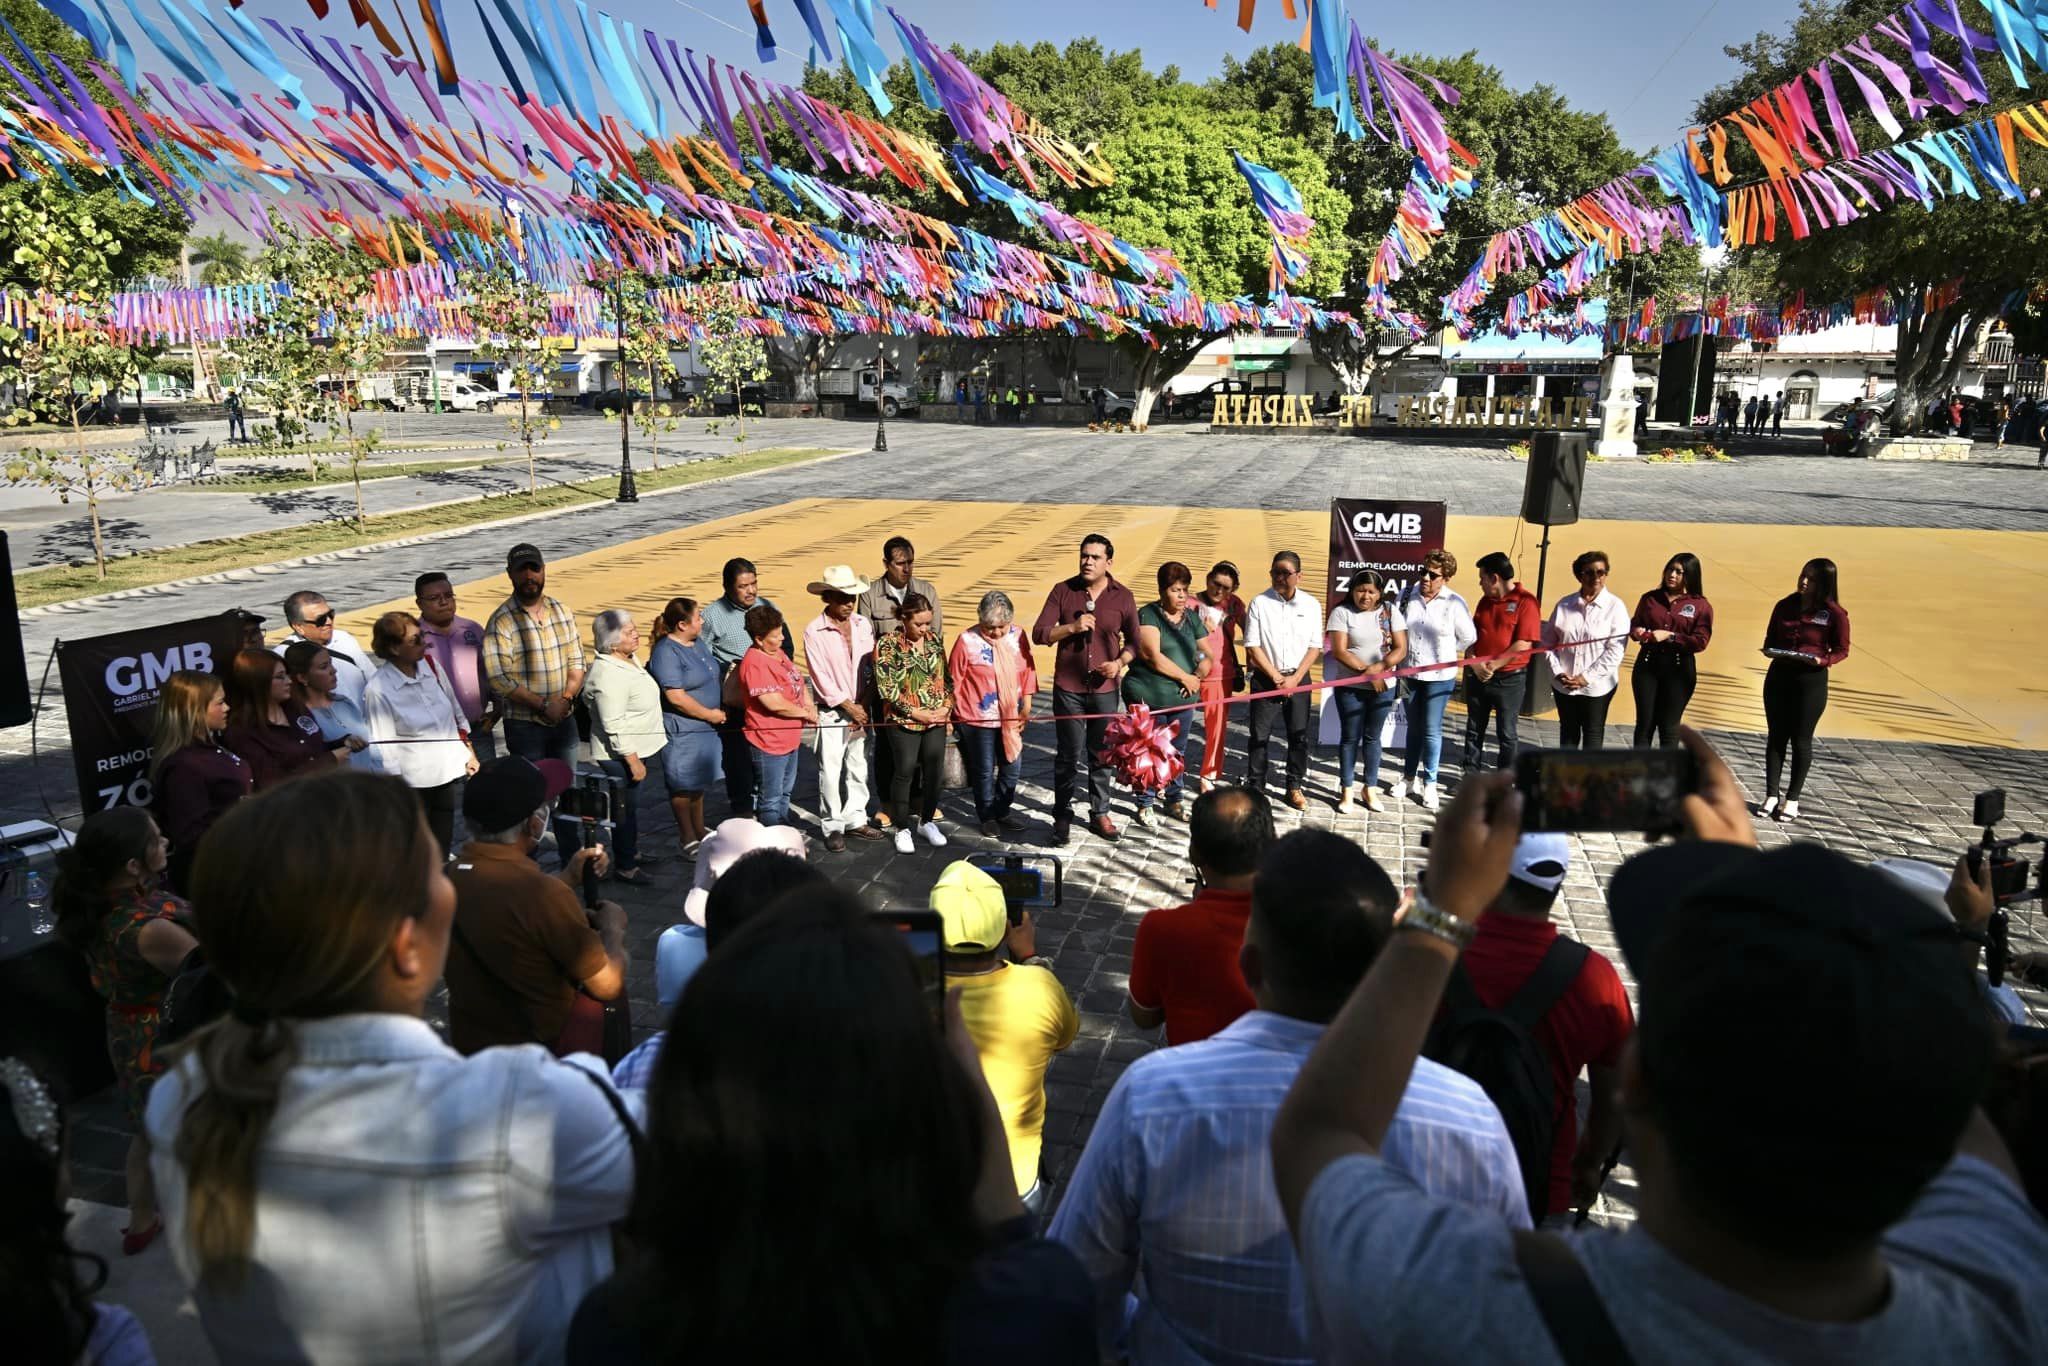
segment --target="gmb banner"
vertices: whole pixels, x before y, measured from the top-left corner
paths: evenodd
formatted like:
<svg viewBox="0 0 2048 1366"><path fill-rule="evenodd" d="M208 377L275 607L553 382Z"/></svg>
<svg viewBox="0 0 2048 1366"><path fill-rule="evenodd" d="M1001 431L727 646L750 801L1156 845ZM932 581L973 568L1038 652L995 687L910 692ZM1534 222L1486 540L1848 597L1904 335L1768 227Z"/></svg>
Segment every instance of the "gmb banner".
<svg viewBox="0 0 2048 1366"><path fill-rule="evenodd" d="M87 813L128 805L148 805L151 795L148 773L156 705L165 681L174 671L223 672L241 642L241 625L234 615L222 615L59 643L58 662L81 804Z"/></svg>
<svg viewBox="0 0 2048 1366"><path fill-rule="evenodd" d="M1389 596L1396 597L1419 578L1419 571L1426 553L1444 546L1446 506L1443 502L1365 499L1332 499L1331 506L1329 561L1331 579L1325 601L1330 607L1346 600L1344 585L1361 569L1374 569L1387 578Z"/></svg>
<svg viewBox="0 0 2048 1366"><path fill-rule="evenodd" d="M1443 502L1365 499L1333 499L1331 503L1329 559L1330 580L1325 601L1330 608L1349 599L1344 586L1361 569L1374 569L1386 578L1388 597L1396 598L1417 580L1425 554L1444 545L1446 506ZM1340 730L1332 691L1322 692L1317 742L1326 746L1338 743ZM1396 707L1386 720L1381 741L1390 753L1405 746L1405 708ZM1322 677L1342 676L1343 668L1325 655ZM1377 784L1377 774L1364 776L1367 784Z"/></svg>

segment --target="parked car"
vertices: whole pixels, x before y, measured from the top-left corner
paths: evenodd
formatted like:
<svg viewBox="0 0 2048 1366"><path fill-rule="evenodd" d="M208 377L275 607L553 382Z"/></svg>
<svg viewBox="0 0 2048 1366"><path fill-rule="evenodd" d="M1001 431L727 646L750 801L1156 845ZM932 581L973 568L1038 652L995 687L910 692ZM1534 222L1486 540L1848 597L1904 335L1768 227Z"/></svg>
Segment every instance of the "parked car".
<svg viewBox="0 0 2048 1366"><path fill-rule="evenodd" d="M1184 393L1169 392L1162 398L1168 418L1206 418L1214 412L1214 399L1219 395L1264 394L1266 389L1256 388L1246 380L1234 378L1221 378L1213 381L1197 390Z"/></svg>
<svg viewBox="0 0 2048 1366"><path fill-rule="evenodd" d="M617 388L611 388L598 391L591 391L578 397L578 405L596 412L619 412L630 404L635 405L645 401L650 397L648 393L636 389L628 391Z"/></svg>
<svg viewBox="0 0 2048 1366"><path fill-rule="evenodd" d="M730 389L713 390L709 395L712 413L721 415L734 414L739 405L743 403L749 415L764 412L769 399L767 386L760 384L746 384L741 386L738 401Z"/></svg>

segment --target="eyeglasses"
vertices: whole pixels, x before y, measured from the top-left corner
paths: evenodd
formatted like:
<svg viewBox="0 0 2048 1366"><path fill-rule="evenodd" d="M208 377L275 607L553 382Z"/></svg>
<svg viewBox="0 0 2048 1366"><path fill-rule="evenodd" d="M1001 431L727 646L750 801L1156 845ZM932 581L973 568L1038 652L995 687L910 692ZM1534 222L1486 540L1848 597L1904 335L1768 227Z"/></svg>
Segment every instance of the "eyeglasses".
<svg viewBox="0 0 2048 1366"><path fill-rule="evenodd" d="M1446 576L1439 572L1425 570L1422 575L1423 581L1430 581L1445 580Z"/></svg>
<svg viewBox="0 0 2048 1366"><path fill-rule="evenodd" d="M1609 569L1605 567L1594 568L1589 567L1580 573L1582 578L1606 578L1609 574Z"/></svg>
<svg viewBox="0 0 2048 1366"><path fill-rule="evenodd" d="M1292 570L1276 567L1271 570L1271 576L1276 579L1290 579L1299 577L1301 570Z"/></svg>
<svg viewBox="0 0 2048 1366"><path fill-rule="evenodd" d="M318 616L307 619L306 623L318 627L326 627L332 625L335 619L335 613L331 610Z"/></svg>

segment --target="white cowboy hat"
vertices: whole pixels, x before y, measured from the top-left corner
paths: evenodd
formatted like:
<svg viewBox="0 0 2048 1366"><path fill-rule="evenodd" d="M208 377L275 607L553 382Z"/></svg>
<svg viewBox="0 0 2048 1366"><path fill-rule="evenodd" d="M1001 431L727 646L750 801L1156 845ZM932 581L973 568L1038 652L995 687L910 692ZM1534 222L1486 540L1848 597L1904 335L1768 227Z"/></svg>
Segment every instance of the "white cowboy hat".
<svg viewBox="0 0 2048 1366"><path fill-rule="evenodd" d="M812 595L823 595L827 590L851 596L857 596L868 591L870 584L858 576L848 564L831 565L824 569L820 580L811 582L806 591Z"/></svg>

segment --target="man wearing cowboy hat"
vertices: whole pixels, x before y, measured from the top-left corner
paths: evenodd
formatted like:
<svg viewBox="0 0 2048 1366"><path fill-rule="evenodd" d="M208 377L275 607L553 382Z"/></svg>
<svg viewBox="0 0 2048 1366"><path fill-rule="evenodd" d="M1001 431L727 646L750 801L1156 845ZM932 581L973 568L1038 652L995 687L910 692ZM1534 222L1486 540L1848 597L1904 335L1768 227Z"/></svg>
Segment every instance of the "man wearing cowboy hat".
<svg viewBox="0 0 2048 1366"><path fill-rule="evenodd" d="M870 588L847 564L829 566L806 590L823 599L823 610L803 631L805 665L817 701L820 809L826 847L835 853L846 850L846 836L879 840L884 834L869 823L867 775L870 718L862 699L871 696L875 635L869 619L856 610L858 598Z"/></svg>

